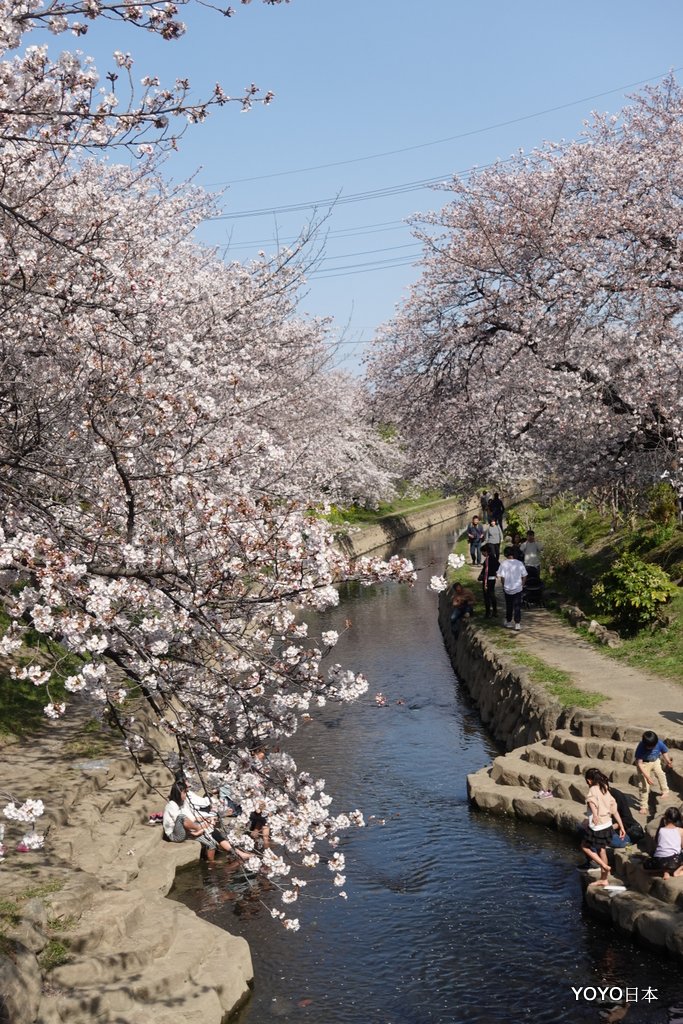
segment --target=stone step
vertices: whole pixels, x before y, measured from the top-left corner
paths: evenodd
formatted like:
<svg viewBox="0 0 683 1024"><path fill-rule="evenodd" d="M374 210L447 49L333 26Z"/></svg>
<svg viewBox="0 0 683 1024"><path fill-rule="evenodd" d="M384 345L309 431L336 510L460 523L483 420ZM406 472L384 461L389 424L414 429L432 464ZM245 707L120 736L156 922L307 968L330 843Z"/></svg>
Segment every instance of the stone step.
<svg viewBox="0 0 683 1024"><path fill-rule="evenodd" d="M549 736L549 745L561 752L577 758L588 760L614 761L634 765L636 743L593 736L578 736L568 731L558 730Z"/></svg>
<svg viewBox="0 0 683 1024"><path fill-rule="evenodd" d="M491 778L490 769L484 769L467 777L468 792L470 800L476 807L494 814L515 816L533 823L554 827L562 831L573 833L585 817L585 806L576 801L562 798L536 799L527 786L513 785L499 785Z"/></svg>
<svg viewBox="0 0 683 1024"><path fill-rule="evenodd" d="M531 764L544 765L553 770L568 775L577 775L582 777L588 768L597 768L606 775L610 782L619 789L629 786L637 789L639 773L635 767L627 763L603 760L598 758L591 758L579 757L564 753L560 750L546 743L537 743L524 748L524 755Z"/></svg>
<svg viewBox="0 0 683 1024"><path fill-rule="evenodd" d="M647 729L651 728L651 724L645 723L643 725L623 724L610 716L602 715L590 711L574 714L572 721L572 728L575 733L586 738L591 737L616 740L632 744L635 747L642 737L642 733Z"/></svg>
<svg viewBox="0 0 683 1024"><path fill-rule="evenodd" d="M585 795L586 788L583 779L579 776L562 774L546 766L532 763L515 751L496 758L490 770L490 780L500 786L525 788L529 797L533 798L534 793L543 790L550 791L558 798L579 803Z"/></svg>
<svg viewBox="0 0 683 1024"><path fill-rule="evenodd" d="M585 877L582 880L585 901L589 909L607 921L611 921L625 931L640 938L648 945L656 947L663 947L676 956L683 957L683 914L677 906L666 903L654 896L630 889L622 892L610 892L601 887L588 885L593 878Z"/></svg>
<svg viewBox="0 0 683 1024"><path fill-rule="evenodd" d="M524 786L535 792L542 790L551 791L555 797L576 802L585 809L587 788L582 772L565 772L531 760L528 755L536 752L534 748L521 748L518 757L518 750L496 758L491 769L491 779L501 785ZM625 781L621 782L618 787L635 809L638 805L638 792L636 787ZM608 763L598 762L601 770L605 771L610 767Z"/></svg>
<svg viewBox="0 0 683 1024"><path fill-rule="evenodd" d="M664 879L656 872L649 871L644 867L645 855L628 849L615 851L615 872L618 876L629 889L651 896L667 904L676 906L683 911L683 876L668 879Z"/></svg>

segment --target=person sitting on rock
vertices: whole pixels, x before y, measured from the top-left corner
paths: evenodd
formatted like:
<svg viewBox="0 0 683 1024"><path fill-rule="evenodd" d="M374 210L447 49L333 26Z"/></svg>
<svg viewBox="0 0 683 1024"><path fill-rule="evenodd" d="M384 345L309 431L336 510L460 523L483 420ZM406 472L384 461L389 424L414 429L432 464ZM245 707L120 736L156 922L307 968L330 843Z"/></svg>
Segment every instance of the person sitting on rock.
<svg viewBox="0 0 683 1024"><path fill-rule="evenodd" d="M607 848L611 846L611 842L614 830L613 822L617 822L619 838L624 838L625 830L614 798L610 791L608 778L598 769L592 768L585 772L585 781L589 787L587 796L588 826L587 834L581 846L582 851L588 859L594 861L600 868L600 878L591 884L602 886L608 885L610 869L607 857Z"/></svg>
<svg viewBox="0 0 683 1024"><path fill-rule="evenodd" d="M242 851L236 850L223 834L214 827L214 821L207 816L204 820L197 820L192 806L188 801L188 791L186 783L176 781L172 786L163 816L163 828L165 837L169 842L180 843L192 838L206 849L208 859L212 861L218 848L242 860L247 860L249 855Z"/></svg>
<svg viewBox="0 0 683 1024"><path fill-rule="evenodd" d="M656 848L648 867L662 872L662 877L666 879L683 875L683 817L679 809L675 807L669 807L664 813L656 833Z"/></svg>
<svg viewBox="0 0 683 1024"><path fill-rule="evenodd" d="M462 618L471 616L474 612L475 597L471 590L464 587L462 583L455 582L451 591L451 601L452 609L450 617L451 628L454 634L458 631L460 621Z"/></svg>

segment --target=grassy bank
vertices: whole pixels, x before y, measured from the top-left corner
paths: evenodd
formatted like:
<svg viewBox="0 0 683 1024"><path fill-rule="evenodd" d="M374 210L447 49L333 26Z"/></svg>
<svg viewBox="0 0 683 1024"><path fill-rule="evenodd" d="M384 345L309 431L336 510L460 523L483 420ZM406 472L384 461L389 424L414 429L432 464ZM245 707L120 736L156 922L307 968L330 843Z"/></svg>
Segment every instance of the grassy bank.
<svg viewBox="0 0 683 1024"><path fill-rule="evenodd" d="M556 593L559 605L562 600L578 604L585 614L622 636L622 645L614 649L600 647L605 655L640 669L683 683L683 587L677 586L671 599L664 607L662 621L645 627L630 635L619 629L618 623L598 606L592 594L593 585L625 552L633 553L646 562L661 567L675 583L680 583L683 573L683 529L676 523L661 525L644 516L621 523L586 501L565 497L546 507L530 502L519 503L513 510L524 529L532 526L543 546L543 576L547 589ZM455 575L470 586L474 584L471 574L466 566ZM483 611L479 584L472 587ZM466 555L464 542L460 541L455 550ZM590 642L598 642L588 631L581 631Z"/></svg>
<svg viewBox="0 0 683 1024"><path fill-rule="evenodd" d="M379 503L376 508L368 508L354 505L346 508L333 506L331 511L325 518L334 525L365 525L374 524L388 516L404 515L428 506L444 499L443 493L439 490L422 492L418 495L398 499L391 503Z"/></svg>
<svg viewBox="0 0 683 1024"><path fill-rule="evenodd" d="M590 709L596 708L606 699L604 695L596 691L587 691L574 686L571 674L548 664L539 657L521 648L516 637L501 629L498 621L484 618L484 605L481 585L477 581L475 572L469 562L467 541L461 540L456 543L455 552L467 556L467 562L459 569L450 571L448 577L450 582L458 581L472 590L475 598L475 629L485 634L487 642L495 647L511 663L526 670L532 682L542 687L565 707L580 707Z"/></svg>

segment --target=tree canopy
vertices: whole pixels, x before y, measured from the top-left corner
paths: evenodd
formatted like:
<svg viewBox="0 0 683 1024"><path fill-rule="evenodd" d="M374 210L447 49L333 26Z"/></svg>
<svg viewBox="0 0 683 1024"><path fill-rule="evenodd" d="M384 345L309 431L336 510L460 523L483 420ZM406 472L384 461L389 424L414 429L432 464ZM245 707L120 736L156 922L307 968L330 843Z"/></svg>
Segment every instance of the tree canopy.
<svg viewBox="0 0 683 1024"><path fill-rule="evenodd" d="M618 117L596 116L578 141L548 145L443 185L449 200L441 210L415 219L415 232L424 244L421 277L403 307L381 334L370 368L381 416L400 426L413 450L413 466L428 480L456 473L471 480L552 476L560 484L580 490L616 481L640 487L665 471L680 472L681 400L683 380L681 243L683 170L683 94L672 76L658 87L645 89Z"/></svg>

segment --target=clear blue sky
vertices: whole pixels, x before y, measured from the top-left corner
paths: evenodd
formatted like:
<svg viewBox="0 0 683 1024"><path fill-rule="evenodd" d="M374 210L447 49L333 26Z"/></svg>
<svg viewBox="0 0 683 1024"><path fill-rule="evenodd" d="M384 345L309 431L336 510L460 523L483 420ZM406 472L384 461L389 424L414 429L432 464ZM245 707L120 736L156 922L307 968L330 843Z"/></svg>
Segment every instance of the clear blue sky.
<svg viewBox="0 0 683 1024"><path fill-rule="evenodd" d="M116 48L133 53L136 75L158 73L163 83L187 75L197 96L209 93L217 80L234 96L252 81L276 94L273 106L243 114L230 105L187 134L180 151L165 167L168 175L178 181L198 170L197 181L210 187L230 183L222 203L226 215L341 197L325 226L328 232L323 261L302 299L301 311L332 316L345 337L339 358L348 369L357 369L363 346L379 324L388 319L419 272L410 262L420 253L403 221L412 213L440 207L441 195L425 188L344 204L346 196L447 176L553 139L573 138L592 109L618 111L624 103L624 86L660 75L683 64L683 6L676 0L593 0L466 3L453 0L300 0L272 8L256 0L246 7L232 0L238 12L230 20L205 9L192 13L186 38L171 44L115 25L96 29L78 44L95 55L101 73L111 66L105 56ZM276 231L285 242L297 234L313 210L227 219L202 226L201 240L229 248L228 255L241 260L273 248ZM358 159L408 147L421 147L372 159ZM476 134L432 145L422 144L468 133ZM310 170L298 170L341 161L358 161ZM570 106L533 117L526 116L566 104ZM528 119L483 131L491 126L521 118Z"/></svg>

